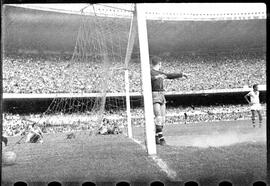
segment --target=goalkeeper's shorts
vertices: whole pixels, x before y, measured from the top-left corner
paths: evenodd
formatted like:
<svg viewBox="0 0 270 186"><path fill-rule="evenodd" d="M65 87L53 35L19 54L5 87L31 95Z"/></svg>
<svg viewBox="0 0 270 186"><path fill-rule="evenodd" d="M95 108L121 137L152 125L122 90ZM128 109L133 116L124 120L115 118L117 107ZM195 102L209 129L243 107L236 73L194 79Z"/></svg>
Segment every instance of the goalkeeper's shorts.
<svg viewBox="0 0 270 186"><path fill-rule="evenodd" d="M152 92L153 103L156 104L154 103L158 103L162 105L166 103L166 98L165 100L164 92L161 92L156 91Z"/></svg>

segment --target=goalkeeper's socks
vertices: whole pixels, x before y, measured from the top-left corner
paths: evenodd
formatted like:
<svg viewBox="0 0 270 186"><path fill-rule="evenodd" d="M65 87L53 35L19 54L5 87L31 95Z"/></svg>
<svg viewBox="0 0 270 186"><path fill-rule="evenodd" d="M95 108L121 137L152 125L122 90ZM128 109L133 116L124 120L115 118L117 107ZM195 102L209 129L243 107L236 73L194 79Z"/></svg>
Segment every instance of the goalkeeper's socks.
<svg viewBox="0 0 270 186"><path fill-rule="evenodd" d="M162 133L161 131L158 135L159 140L164 140L164 138Z"/></svg>
<svg viewBox="0 0 270 186"><path fill-rule="evenodd" d="M255 118L252 118L252 125L255 129Z"/></svg>
<svg viewBox="0 0 270 186"><path fill-rule="evenodd" d="M160 143L160 145L165 145L165 140L163 135L162 132L159 132L158 136Z"/></svg>
<svg viewBox="0 0 270 186"><path fill-rule="evenodd" d="M262 126L262 120L259 120L259 128L263 127Z"/></svg>
<svg viewBox="0 0 270 186"><path fill-rule="evenodd" d="M157 125L156 125L156 134L160 140L161 138L162 140L163 136L162 130L163 126Z"/></svg>
<svg viewBox="0 0 270 186"><path fill-rule="evenodd" d="M160 144L160 140L157 134L156 133L155 140L156 140L156 144Z"/></svg>
<svg viewBox="0 0 270 186"><path fill-rule="evenodd" d="M158 125L156 125L156 143L162 145L166 144L165 143L165 142L162 131L163 127L164 126Z"/></svg>

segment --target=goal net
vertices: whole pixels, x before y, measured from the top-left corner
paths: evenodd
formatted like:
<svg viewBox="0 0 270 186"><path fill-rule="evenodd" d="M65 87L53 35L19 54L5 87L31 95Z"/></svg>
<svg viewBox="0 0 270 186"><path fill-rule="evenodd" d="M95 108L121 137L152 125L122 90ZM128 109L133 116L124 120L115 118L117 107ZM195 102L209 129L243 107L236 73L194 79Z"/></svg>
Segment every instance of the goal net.
<svg viewBox="0 0 270 186"><path fill-rule="evenodd" d="M132 19L132 12L129 16L121 17L109 17L102 13L102 9L97 6L92 5L87 8L92 9L92 13L86 13L82 11L80 17L80 24L72 57L68 63L65 63L61 73L62 81L58 86L70 87L70 90L75 90L75 92L63 92L65 96L61 95L59 98L55 98L45 112L42 114L41 119L37 119L39 124L42 124L47 131L60 131L88 130L96 133L103 125L109 125L110 127L125 128L127 124L125 77L125 61L129 35L130 27ZM128 64L130 86L130 92L141 90L140 73L140 66L138 62ZM131 100L131 108L136 107L132 103L141 103L141 98ZM134 112L139 113L141 112L133 108ZM135 50L133 54L139 54ZM32 120L36 118L28 118Z"/></svg>

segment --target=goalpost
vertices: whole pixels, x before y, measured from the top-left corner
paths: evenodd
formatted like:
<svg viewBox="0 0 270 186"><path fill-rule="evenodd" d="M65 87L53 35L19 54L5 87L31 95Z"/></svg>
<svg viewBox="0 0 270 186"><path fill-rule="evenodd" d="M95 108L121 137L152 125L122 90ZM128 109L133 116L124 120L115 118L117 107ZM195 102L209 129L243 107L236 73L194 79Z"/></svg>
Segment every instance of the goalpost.
<svg viewBox="0 0 270 186"><path fill-rule="evenodd" d="M153 103L152 99L151 82L150 72L149 53L147 31L145 15L143 4L136 4L137 17L138 21L138 30L140 54L141 63L142 75L143 92L144 104L145 122L146 140L147 150L149 155L153 155L156 154L155 133L154 117L153 110Z"/></svg>
<svg viewBox="0 0 270 186"><path fill-rule="evenodd" d="M133 137L132 130L131 117L130 108L130 104L129 83L129 73L128 66L130 61L133 48L135 42L136 32L136 19L137 21L136 15L136 11L134 11L131 22L127 47L125 59L125 84L126 98L127 116L128 133L128 137L131 138Z"/></svg>
<svg viewBox="0 0 270 186"><path fill-rule="evenodd" d="M153 155L156 154L155 135L155 127L153 117L153 104L152 99L150 69L149 54L148 43L147 32L146 21L143 6L143 4L136 4L132 19L127 47L125 62L125 82L126 94L127 112L128 132L128 136L132 139L132 127L131 123L130 104L129 83L129 79L128 64L130 60L135 40L136 34L138 32L139 42L140 54L142 74L143 95L144 101L145 125L147 150L149 155Z"/></svg>
<svg viewBox="0 0 270 186"><path fill-rule="evenodd" d="M132 125L132 119L131 114L135 111L131 107L130 92L135 90L141 92L143 96L143 100L139 100L144 103L143 113L140 117L145 119L138 121L145 125L145 134L146 148L149 155L156 155L155 130L152 97L150 71L149 53L146 22L143 4L136 4L133 11L129 11L132 15L127 18L120 18L112 16L106 16L93 5L86 7L93 10L91 15L87 15L83 9L80 16L81 20L77 27L79 27L73 54L71 60L64 65L60 72L61 73L60 80L55 83L60 88L69 88L60 90L71 95L63 98L55 97L45 112L41 114L38 123L43 124L49 128L52 126L56 127L60 126L59 130L63 131L63 127L68 132L78 129L84 131L95 131L103 125L112 124L116 123L127 127L127 134L129 138L133 138ZM140 64L135 64L130 62L135 43L136 37L139 41ZM136 78L130 79L130 72L134 74L134 70L138 74ZM34 120L29 117L25 119ZM125 114L122 110L126 110Z"/></svg>

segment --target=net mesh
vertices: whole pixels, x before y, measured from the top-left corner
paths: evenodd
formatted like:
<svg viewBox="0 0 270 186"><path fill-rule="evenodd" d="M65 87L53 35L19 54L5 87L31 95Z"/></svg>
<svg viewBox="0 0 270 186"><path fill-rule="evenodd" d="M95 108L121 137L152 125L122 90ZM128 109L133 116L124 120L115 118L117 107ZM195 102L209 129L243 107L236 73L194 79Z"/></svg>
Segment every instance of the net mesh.
<svg viewBox="0 0 270 186"><path fill-rule="evenodd" d="M82 12L80 25L73 54L70 62L66 64L62 71L63 77L62 84L66 87L75 87L77 91L73 96L69 93L68 97L55 98L50 105L47 110L43 113L39 123L43 123L47 129L51 126L55 127L58 126L62 128L66 127L69 132L72 128L97 131L104 123L104 118L109 119L105 121L115 122L119 125L124 126L127 120L125 96L125 78L124 76L125 58L131 20L130 18L115 18L98 16L98 11L94 16L86 14Z"/></svg>

